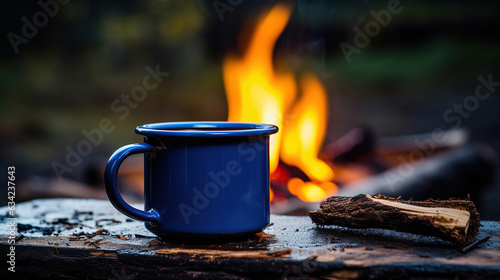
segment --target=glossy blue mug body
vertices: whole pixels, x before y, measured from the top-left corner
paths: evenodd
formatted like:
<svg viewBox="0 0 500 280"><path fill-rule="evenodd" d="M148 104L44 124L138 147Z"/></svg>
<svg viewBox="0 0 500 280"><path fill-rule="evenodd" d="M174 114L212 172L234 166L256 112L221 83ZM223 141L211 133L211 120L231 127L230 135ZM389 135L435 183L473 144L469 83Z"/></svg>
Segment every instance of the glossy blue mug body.
<svg viewBox="0 0 500 280"><path fill-rule="evenodd" d="M269 135L278 132L277 126L264 124L220 122L173 122L143 125L136 128L136 133L144 136L144 143L128 145L117 150L108 161L105 173L105 186L110 201L120 212L132 218L143 221L150 231L162 237L193 238L206 237L210 238L229 237L258 232L268 226L270 217L269 206ZM137 153L144 153L145 171L145 210L136 209L125 202L119 192L117 184L117 174L120 165L127 156Z"/></svg>

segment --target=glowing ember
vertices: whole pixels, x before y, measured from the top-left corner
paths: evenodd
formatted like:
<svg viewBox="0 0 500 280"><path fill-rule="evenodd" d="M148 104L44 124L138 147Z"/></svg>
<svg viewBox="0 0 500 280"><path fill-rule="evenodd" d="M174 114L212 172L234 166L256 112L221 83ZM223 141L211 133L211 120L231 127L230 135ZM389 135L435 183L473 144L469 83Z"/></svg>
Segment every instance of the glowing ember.
<svg viewBox="0 0 500 280"><path fill-rule="evenodd" d="M293 178L288 181L287 185L289 190L292 194L305 201L315 202L322 201L326 197L334 195L337 193L338 187L334 183L330 182L325 182L317 184L310 182L304 182L299 178Z"/></svg>
<svg viewBox="0 0 500 280"><path fill-rule="evenodd" d="M319 201L330 195L334 195L337 189L336 185L330 182L333 178L334 174L330 166L317 157L323 141L327 124L328 109L326 92L319 80L312 74L305 75L300 81L301 98L297 100L297 83L292 72L275 72L273 65L273 51L275 43L287 24L291 13L291 7L282 4L276 6L267 14L258 21L242 57L231 55L226 56L223 63L223 73L229 110L228 121L241 122L255 122L276 124L281 131L271 137L270 146L270 171L280 173L277 169L280 156L282 161L289 165L298 166L313 182L305 182L297 178L290 179L287 184L290 192L305 201Z"/></svg>

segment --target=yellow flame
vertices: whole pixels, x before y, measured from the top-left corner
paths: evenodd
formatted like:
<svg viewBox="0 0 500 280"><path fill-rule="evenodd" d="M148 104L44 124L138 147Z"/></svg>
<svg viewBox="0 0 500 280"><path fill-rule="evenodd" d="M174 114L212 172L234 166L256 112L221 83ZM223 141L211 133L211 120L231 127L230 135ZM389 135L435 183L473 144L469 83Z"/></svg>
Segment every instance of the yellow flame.
<svg viewBox="0 0 500 280"><path fill-rule="evenodd" d="M282 129L283 123L283 117L286 109L294 99L296 94L296 86L292 72L282 73L275 73L273 66L273 51L276 41L288 22L291 12L290 7L283 5L277 5L264 17L258 23L251 37L250 42L243 57L237 57L231 54L224 59L223 68L223 73L229 110L228 121L241 122L254 122L274 124ZM270 137L270 172L274 171L278 164L281 139L282 135L281 131Z"/></svg>
<svg viewBox="0 0 500 280"><path fill-rule="evenodd" d="M258 20L243 56L229 55L224 58L223 65L223 73L228 105L228 121L239 122L254 122L276 124L281 130L270 138L270 172L276 171L281 152L281 158L285 163L299 167L313 180L320 183L305 182L295 177L288 182L288 188L293 194L306 201L319 201L336 190L336 185L328 181L332 180L334 176L332 169L324 162L317 158L326 130L328 113L326 92L319 80L310 73L301 79L300 86L302 97L296 101L297 89L297 83L292 72L276 72L273 66L273 49L278 38L284 29L291 15L291 8L283 4L278 4L272 8L270 12ZM284 116L288 117L285 125Z"/></svg>
<svg viewBox="0 0 500 280"><path fill-rule="evenodd" d="M315 76L308 74L301 79L301 84L302 96L293 107L289 119L283 129L283 140L281 148L281 157L284 162L290 165L295 165L305 172L309 177L318 181L331 181L334 176L333 171L329 165L317 157L323 141L327 125L328 103L325 90L320 82Z"/></svg>

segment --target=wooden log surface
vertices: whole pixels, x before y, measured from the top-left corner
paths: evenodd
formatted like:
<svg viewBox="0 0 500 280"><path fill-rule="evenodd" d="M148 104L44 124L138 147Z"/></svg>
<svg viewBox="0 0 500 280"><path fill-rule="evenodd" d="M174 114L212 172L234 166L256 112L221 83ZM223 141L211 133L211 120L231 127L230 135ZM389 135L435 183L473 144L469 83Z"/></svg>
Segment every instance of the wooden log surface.
<svg viewBox="0 0 500 280"><path fill-rule="evenodd" d="M397 199L382 195L371 195L361 194L354 197L335 196L329 198L320 204L320 210L312 211L309 215L314 222L319 225L336 225L357 228L381 228L434 236L459 244L471 243L476 237L480 224L479 213L471 200L467 199L432 200L416 201Z"/></svg>
<svg viewBox="0 0 500 280"><path fill-rule="evenodd" d="M308 217L297 217L272 215L271 224L264 232L241 239L200 243L181 243L177 241L161 241L145 229L142 223L131 220L116 211L108 201L76 199L43 199L18 204L16 208L18 228L23 237L16 242L16 279L60 279L156 279L160 277L174 279L193 277L212 279L244 279L248 278L277 279L289 278L302 279L379 279L415 277L421 279L493 279L500 276L500 222L483 221L477 238L492 237L467 253L462 253L456 245L436 238L378 229L352 229L336 226L316 227ZM0 229L0 247L5 255L11 245L7 243L8 227L3 225ZM11 275L7 270L8 264L2 260L0 267L1 280ZM7 208L0 209L1 223L5 225Z"/></svg>

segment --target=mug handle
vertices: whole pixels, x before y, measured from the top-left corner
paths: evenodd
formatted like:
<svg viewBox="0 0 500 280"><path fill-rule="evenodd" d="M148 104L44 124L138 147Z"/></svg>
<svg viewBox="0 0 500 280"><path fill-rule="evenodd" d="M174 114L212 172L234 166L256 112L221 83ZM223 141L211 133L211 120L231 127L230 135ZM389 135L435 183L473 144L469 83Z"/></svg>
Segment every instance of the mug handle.
<svg viewBox="0 0 500 280"><path fill-rule="evenodd" d="M133 154L150 152L154 149L152 145L145 143L138 143L124 146L114 152L111 156L107 163L104 176L106 193L109 199L115 208L128 217L141 221L156 223L160 223L160 216L158 212L153 209L146 211L137 209L126 202L121 195L117 185L117 176L118 170L122 162L129 156Z"/></svg>

